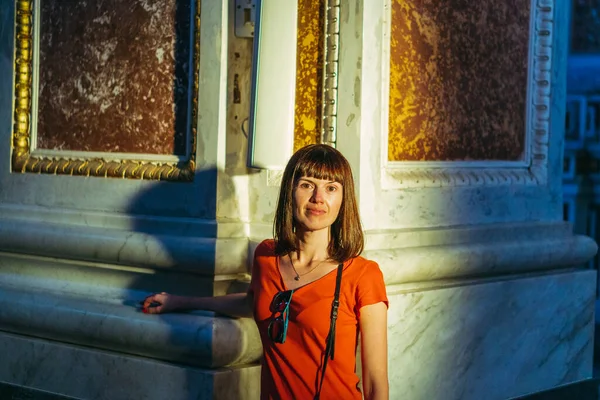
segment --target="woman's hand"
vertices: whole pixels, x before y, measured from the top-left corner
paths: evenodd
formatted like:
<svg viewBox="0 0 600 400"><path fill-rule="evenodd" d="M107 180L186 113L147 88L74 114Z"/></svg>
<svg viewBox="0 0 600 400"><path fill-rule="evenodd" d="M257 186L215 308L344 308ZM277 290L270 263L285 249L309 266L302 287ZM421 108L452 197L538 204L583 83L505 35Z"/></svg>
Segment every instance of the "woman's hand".
<svg viewBox="0 0 600 400"><path fill-rule="evenodd" d="M157 294L153 294L145 298L142 303L142 312L150 314L160 314L165 313L172 312L180 308L181 298L182 297L162 292Z"/></svg>

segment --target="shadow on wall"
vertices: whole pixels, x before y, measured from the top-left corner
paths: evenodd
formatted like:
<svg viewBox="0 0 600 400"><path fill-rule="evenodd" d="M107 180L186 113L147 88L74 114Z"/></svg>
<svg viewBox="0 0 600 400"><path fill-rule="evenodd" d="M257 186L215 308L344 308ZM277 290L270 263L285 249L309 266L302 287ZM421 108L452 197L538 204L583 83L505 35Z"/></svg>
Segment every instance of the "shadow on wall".
<svg viewBox="0 0 600 400"><path fill-rule="evenodd" d="M248 331L255 327L252 319L236 319L225 317L213 318L215 313L204 311L192 311L139 317L147 321L157 336L149 351L149 357L177 363L185 368L174 368L173 385L175 392L167 394L169 399L247 399L255 396L248 384L240 381L240 377L246 375L229 368L220 368L233 364L247 364L252 361L247 359L249 352L255 354L255 343L247 343ZM188 185L188 183L157 182L133 198L128 208L134 231L143 235L147 251L153 252L149 258L153 264L149 268L154 273L138 274L129 284L127 301L132 307L150 293L163 291L174 294L193 296L212 296L215 290L216 242L217 230L215 219L160 217L143 214L148 205L164 201L181 202L183 207L186 203L181 199L164 198L175 185ZM187 200L216 204L218 172L215 168L197 172L195 181L203 183L202 187ZM158 400L163 394L156 394ZM199 186L189 184L190 188Z"/></svg>

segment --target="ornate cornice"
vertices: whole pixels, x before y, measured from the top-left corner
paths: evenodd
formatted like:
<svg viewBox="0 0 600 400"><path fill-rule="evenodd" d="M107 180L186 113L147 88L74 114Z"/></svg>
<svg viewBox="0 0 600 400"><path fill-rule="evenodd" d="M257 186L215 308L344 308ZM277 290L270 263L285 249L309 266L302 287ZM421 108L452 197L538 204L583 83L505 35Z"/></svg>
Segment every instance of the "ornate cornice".
<svg viewBox="0 0 600 400"><path fill-rule="evenodd" d="M14 124L12 139L12 173L28 173L59 174L137 179L144 179L178 181L190 181L194 179L196 148L198 105L200 44L200 8L201 0L196 0L195 5L194 25L192 102L190 138L191 146L187 160L176 162L154 162L134 160L101 158L69 157L39 157L31 154L31 132L33 84L34 32L33 28L34 14L34 0L18 0L16 4L15 21L15 54L14 69L15 73Z"/></svg>
<svg viewBox="0 0 600 400"><path fill-rule="evenodd" d="M528 158L519 165L509 162L398 162L386 163L382 169L382 186L387 189L450 186L536 185L547 185L548 154L550 127L552 51L554 20L554 0L532 0L530 25L533 36L530 41L530 49L528 57L528 80L526 130ZM383 156L387 159L387 148Z"/></svg>

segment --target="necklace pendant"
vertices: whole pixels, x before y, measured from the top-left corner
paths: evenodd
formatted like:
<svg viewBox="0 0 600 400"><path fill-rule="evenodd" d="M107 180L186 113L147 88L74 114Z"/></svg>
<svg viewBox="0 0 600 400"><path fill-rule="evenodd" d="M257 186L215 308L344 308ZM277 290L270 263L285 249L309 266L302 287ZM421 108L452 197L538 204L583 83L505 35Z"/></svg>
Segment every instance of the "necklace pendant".
<svg viewBox="0 0 600 400"><path fill-rule="evenodd" d="M295 276L294 279L295 281L299 281L300 279L300 277L299 276Z"/></svg>

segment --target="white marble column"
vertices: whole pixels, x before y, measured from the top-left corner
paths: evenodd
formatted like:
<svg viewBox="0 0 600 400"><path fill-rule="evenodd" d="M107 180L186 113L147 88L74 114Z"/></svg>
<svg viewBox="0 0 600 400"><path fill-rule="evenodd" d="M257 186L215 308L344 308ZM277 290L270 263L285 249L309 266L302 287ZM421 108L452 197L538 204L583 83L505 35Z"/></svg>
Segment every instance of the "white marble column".
<svg viewBox="0 0 600 400"><path fill-rule="evenodd" d="M371 1L351 0L342 3L337 147L350 159L357 176L360 208L367 237L365 256L378 261L385 275L390 300L389 319L389 355L391 398L422 399L503 399L548 389L591 377L592 368L595 272L580 267L596 253L596 245L590 238L573 235L571 226L562 221L561 182L565 103L565 80L568 30L567 2L536 0L531 1L527 99L526 136L527 156L521 164L501 161L455 162L451 161L389 162L387 153L391 2L384 0ZM439 26L432 24L422 29L434 37ZM405 36L395 39L406 42L412 38ZM401 3L409 9L412 2ZM418 8L407 13L420 13Z"/></svg>
<svg viewBox="0 0 600 400"><path fill-rule="evenodd" d="M34 4L33 15L37 17L39 2L2 0L0 6L0 67L0 127L0 193L0 381L84 399L187 399L258 398L260 369L257 363L262 351L254 322L248 319L236 320L205 313L152 316L143 314L135 305L150 292L159 291L196 295L218 295L236 289L235 282L247 275L248 237L247 196L247 178L236 179L235 162L228 162L228 68L231 1L191 1L201 7L198 101L195 178L192 182L167 182L150 179L125 179L50 173L15 173L10 167L13 126L15 63L15 8ZM245 71L249 72L249 54L245 54Z"/></svg>

